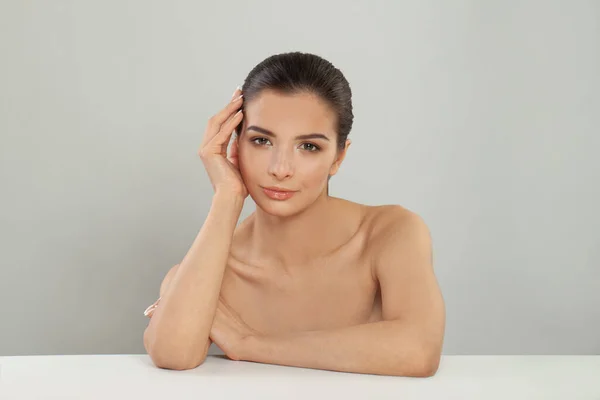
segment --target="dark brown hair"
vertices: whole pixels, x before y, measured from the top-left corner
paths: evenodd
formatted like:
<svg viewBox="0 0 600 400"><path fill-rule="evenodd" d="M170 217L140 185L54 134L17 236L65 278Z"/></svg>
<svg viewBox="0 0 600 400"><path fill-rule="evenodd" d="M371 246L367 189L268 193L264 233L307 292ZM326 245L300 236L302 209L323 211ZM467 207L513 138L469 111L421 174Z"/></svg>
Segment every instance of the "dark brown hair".
<svg viewBox="0 0 600 400"><path fill-rule="evenodd" d="M351 130L353 122L352 93L348 82L340 70L335 67L332 63L314 54L298 52L289 52L270 56L254 67L249 73L244 82L242 89L244 96L244 104L256 97L264 90L268 89L287 94L302 92L308 92L320 96L334 111L337 117L336 125L338 150L344 149L346 140ZM239 132L239 125L235 132Z"/></svg>

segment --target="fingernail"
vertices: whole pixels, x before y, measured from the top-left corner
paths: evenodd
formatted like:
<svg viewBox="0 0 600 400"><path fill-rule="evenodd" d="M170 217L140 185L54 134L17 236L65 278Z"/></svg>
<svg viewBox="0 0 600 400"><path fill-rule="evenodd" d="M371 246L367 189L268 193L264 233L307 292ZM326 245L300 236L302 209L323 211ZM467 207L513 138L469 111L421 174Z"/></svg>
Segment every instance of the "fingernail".
<svg viewBox="0 0 600 400"><path fill-rule="evenodd" d="M242 98L244 96L243 94L239 96L232 100L232 102L235 102Z"/></svg>
<svg viewBox="0 0 600 400"><path fill-rule="evenodd" d="M159 298L144 311L144 315L146 316L152 311L157 308L158 305L161 299L161 296L159 296Z"/></svg>
<svg viewBox="0 0 600 400"><path fill-rule="evenodd" d="M234 98L233 97L238 90L242 91L241 90L241 87L239 86L237 86L233 93L232 92L232 96L230 97Z"/></svg>

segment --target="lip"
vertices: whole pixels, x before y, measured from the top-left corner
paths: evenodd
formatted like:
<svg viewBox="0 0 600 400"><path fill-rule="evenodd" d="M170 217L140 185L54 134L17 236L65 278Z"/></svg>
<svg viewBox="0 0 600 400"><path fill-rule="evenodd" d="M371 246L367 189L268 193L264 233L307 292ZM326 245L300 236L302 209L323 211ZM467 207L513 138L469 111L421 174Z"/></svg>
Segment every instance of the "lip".
<svg viewBox="0 0 600 400"><path fill-rule="evenodd" d="M286 200L292 197L296 192L297 191L292 191L290 190L273 187L262 187L264 193L270 198L276 200Z"/></svg>

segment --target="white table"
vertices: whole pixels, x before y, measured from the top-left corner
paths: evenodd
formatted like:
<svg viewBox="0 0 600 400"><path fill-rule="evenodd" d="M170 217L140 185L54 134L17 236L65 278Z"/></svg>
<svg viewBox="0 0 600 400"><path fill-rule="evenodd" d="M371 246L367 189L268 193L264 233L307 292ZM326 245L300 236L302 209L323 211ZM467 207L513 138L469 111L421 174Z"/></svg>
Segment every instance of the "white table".
<svg viewBox="0 0 600 400"><path fill-rule="evenodd" d="M145 399L266 399L395 399L399 400L420 399L587 399L600 400L600 356L443 356L438 372L434 377L426 378L394 377L345 373L245 362L232 361L221 356L209 356L204 364L194 370L180 371L165 370L154 367L147 355L76 355L70 356L34 356L0 357L0 399Z"/></svg>

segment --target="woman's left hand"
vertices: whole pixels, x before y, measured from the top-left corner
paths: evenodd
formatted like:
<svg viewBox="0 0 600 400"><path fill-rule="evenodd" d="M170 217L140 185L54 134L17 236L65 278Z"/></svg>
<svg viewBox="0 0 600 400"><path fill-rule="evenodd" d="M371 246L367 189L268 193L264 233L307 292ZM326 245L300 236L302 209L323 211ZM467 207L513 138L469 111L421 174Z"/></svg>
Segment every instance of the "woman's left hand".
<svg viewBox="0 0 600 400"><path fill-rule="evenodd" d="M210 334L212 340L225 354L230 359L239 361L247 359L249 352L249 343L248 339L253 336L258 336L260 333L250 327L232 310L219 299L217 308Z"/></svg>

